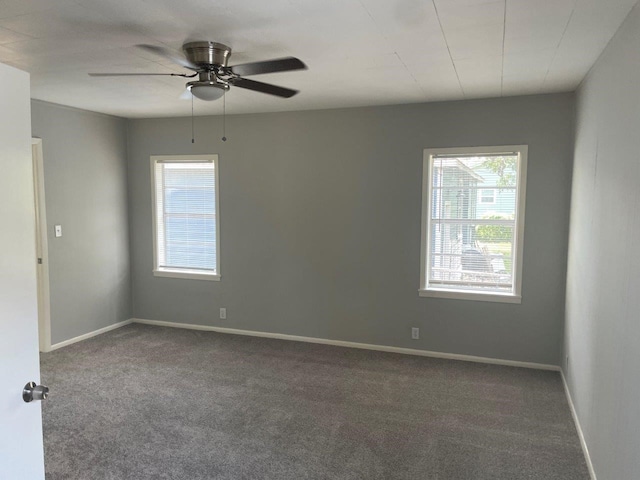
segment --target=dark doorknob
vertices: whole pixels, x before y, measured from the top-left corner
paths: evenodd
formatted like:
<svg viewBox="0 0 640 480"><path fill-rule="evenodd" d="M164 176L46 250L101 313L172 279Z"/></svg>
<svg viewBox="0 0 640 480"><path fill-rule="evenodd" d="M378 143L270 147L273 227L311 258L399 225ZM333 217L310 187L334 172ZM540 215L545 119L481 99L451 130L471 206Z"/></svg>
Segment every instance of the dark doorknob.
<svg viewBox="0 0 640 480"><path fill-rule="evenodd" d="M23 399L26 403L36 400L44 400L48 397L49 391L48 386L38 385L34 382L30 382L25 385L23 392Z"/></svg>

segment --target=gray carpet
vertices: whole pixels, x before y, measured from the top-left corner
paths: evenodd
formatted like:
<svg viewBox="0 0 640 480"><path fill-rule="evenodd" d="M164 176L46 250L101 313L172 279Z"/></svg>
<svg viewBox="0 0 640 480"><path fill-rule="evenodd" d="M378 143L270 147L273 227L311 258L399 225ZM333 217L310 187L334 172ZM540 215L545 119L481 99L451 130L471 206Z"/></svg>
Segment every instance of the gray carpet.
<svg viewBox="0 0 640 480"><path fill-rule="evenodd" d="M589 476L558 373L470 363L275 340L138 325L131 325L42 356L42 379L51 389L51 396L44 404L44 431L47 480L150 479L489 479L493 480L540 479L584 480Z"/></svg>

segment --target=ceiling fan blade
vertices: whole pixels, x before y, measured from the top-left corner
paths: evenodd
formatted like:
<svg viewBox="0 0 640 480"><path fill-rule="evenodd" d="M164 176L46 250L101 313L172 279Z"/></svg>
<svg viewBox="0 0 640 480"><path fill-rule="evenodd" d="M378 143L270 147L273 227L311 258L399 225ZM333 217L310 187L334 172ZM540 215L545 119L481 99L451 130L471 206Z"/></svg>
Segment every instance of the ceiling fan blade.
<svg viewBox="0 0 640 480"><path fill-rule="evenodd" d="M241 78L230 80L233 85L242 88L286 98L290 98L300 92L296 90L290 89L252 80Z"/></svg>
<svg viewBox="0 0 640 480"><path fill-rule="evenodd" d="M229 67L229 68L234 75L245 76L270 73L286 71L300 70L307 69L307 66L300 60L294 57L287 57L283 58L237 65Z"/></svg>
<svg viewBox="0 0 640 480"><path fill-rule="evenodd" d="M166 48L153 45L145 44L138 44L137 47L147 51L158 55L166 58L177 64L178 64L188 69L196 71L200 68L188 60L182 56L177 54L171 50Z"/></svg>
<svg viewBox="0 0 640 480"><path fill-rule="evenodd" d="M89 76L96 77L103 77L126 76L178 76L183 77L190 78L194 75L181 74L169 73L88 73Z"/></svg>

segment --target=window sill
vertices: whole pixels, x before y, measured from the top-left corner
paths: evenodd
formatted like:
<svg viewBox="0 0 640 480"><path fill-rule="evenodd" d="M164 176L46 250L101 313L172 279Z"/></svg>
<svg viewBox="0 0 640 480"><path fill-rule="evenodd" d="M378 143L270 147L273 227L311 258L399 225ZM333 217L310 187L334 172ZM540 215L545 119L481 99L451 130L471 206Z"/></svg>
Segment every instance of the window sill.
<svg viewBox="0 0 640 480"><path fill-rule="evenodd" d="M419 289L419 297L447 298L448 299L465 300L491 302L502 303L508 303L521 304L521 295L492 293L487 293L463 291L447 290L430 288L428 289Z"/></svg>
<svg viewBox="0 0 640 480"><path fill-rule="evenodd" d="M184 279L202 280L209 281L220 281L220 275L218 274L205 273L197 271L169 270L164 269L162 270L154 270L153 272L154 276L159 277L179 278Z"/></svg>

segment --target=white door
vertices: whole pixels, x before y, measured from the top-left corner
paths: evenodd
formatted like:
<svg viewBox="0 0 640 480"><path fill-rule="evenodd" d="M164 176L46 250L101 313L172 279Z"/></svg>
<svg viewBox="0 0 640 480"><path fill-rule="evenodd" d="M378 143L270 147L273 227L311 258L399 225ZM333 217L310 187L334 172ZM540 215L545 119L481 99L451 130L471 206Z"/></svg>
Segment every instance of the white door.
<svg viewBox="0 0 640 480"><path fill-rule="evenodd" d="M28 381L39 382L39 369L34 197L32 172L29 75L0 63L0 479L44 479L44 471L41 408L40 402L24 403L21 392Z"/></svg>

